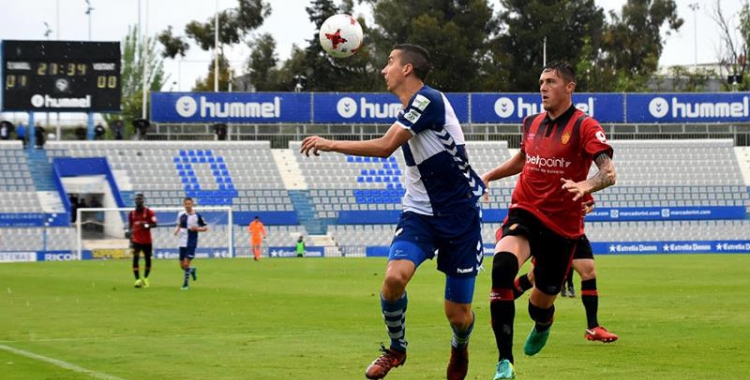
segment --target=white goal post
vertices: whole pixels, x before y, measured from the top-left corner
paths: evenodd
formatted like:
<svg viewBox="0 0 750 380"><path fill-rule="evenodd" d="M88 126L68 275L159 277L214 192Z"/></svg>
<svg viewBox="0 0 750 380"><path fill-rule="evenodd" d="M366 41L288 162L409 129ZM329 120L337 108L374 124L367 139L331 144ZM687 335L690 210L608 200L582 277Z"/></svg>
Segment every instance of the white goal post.
<svg viewBox="0 0 750 380"><path fill-rule="evenodd" d="M123 257L120 255L129 255L129 238L125 236L128 228L128 215L135 207L125 208L80 208L76 210L76 256L77 260L82 260L84 249L99 252L106 256L108 252L112 253L109 257ZM208 232L202 232L199 236L198 250L204 250L208 249L214 252L221 252L215 256L226 257L234 257L233 218L232 208L228 206L194 206L195 211L202 215L209 228ZM176 250L178 246L178 240L173 234L176 224L177 215L184 210L184 207L148 207L157 215L157 227L151 230L154 243L154 253L164 249Z"/></svg>

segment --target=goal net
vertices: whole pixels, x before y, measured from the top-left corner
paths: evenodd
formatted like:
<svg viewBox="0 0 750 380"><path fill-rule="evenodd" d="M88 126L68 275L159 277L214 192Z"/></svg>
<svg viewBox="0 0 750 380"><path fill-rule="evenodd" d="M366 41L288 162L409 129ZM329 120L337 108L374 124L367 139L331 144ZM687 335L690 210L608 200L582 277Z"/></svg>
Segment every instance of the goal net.
<svg viewBox="0 0 750 380"><path fill-rule="evenodd" d="M77 255L80 260L84 251L90 251L93 258L101 259L116 258L131 258L128 222L128 215L134 208L81 208L77 210L75 223L77 234ZM234 257L233 230L233 216L231 207L197 206L193 209L202 216L209 230L199 233L198 244L195 258ZM151 230L155 258L176 258L179 254L179 239L174 233L177 223L177 217L185 209L182 207L149 207L157 216L157 227Z"/></svg>

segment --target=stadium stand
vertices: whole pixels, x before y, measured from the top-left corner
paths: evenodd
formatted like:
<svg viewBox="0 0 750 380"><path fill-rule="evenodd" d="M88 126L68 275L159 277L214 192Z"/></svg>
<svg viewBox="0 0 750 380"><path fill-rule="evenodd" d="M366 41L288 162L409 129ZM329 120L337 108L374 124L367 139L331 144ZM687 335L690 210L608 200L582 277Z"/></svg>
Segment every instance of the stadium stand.
<svg viewBox="0 0 750 380"><path fill-rule="evenodd" d="M300 142L291 141L287 148L274 153L268 141L226 142L198 141L96 141L50 141L45 148L50 161L58 157L106 157L128 208L133 206L128 195L143 193L149 206L180 206L184 195L192 196L202 206L230 206L235 213L291 213L299 216L292 221L267 223L268 238L263 245L267 247L293 246L298 236L303 235L308 246L317 244L336 245L326 255L364 256L365 246L384 247L390 243L403 194L402 175L405 167L401 151L386 159L358 157L324 153L317 157L304 157L299 154ZM712 220L594 220L587 223L587 233L592 241L612 242L747 239L750 228L750 192L750 149L734 147L731 140L613 140L619 184L596 194L598 210L696 207L744 209L744 219L719 217ZM3 213L42 213L30 172L27 157L19 142L2 142L0 147L0 205ZM76 249L76 232L72 227L53 228L14 227L3 229L3 250L20 251L63 250ZM516 177L510 177L493 183L489 191L489 202L483 204L486 220L483 236L486 244L494 243L494 233L507 209ZM481 175L517 152L504 141L468 141L467 148L473 168ZM232 227L237 256L249 256L250 245L245 222ZM202 238L202 246L221 246L226 244L226 226L217 226ZM170 228L154 230L155 245L172 247L175 243ZM161 220L171 225L172 215L164 215ZM320 239L310 233L324 233L327 239ZM282 175L295 178L293 187ZM281 155L294 165L280 162ZM306 207L313 208L307 216Z"/></svg>
<svg viewBox="0 0 750 380"><path fill-rule="evenodd" d="M0 144L0 209L7 213L18 213L41 212L41 207L36 196L34 184L31 175L24 150L20 141L5 141Z"/></svg>
<svg viewBox="0 0 750 380"><path fill-rule="evenodd" d="M92 143L77 142L49 142L47 150L51 160L55 157L106 157L112 169L122 171L132 185L132 191L145 194L150 206L180 206L185 195L194 197L198 205L232 206L236 211L292 211L293 207L287 192L283 188L283 182L272 156L269 142L214 143L210 142L160 142L108 141ZM118 177L118 182L125 180Z"/></svg>

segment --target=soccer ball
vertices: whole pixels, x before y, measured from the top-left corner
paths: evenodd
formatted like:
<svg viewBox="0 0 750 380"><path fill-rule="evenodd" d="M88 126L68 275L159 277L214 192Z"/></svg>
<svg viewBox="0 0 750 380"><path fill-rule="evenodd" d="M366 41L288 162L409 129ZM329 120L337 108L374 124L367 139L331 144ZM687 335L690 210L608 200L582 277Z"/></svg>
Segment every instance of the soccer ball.
<svg viewBox="0 0 750 380"><path fill-rule="evenodd" d="M345 58L356 54L362 45L363 41L363 31L358 21L352 16L345 14L336 14L325 20L320 29L319 36L320 43L323 49L330 55L335 58Z"/></svg>

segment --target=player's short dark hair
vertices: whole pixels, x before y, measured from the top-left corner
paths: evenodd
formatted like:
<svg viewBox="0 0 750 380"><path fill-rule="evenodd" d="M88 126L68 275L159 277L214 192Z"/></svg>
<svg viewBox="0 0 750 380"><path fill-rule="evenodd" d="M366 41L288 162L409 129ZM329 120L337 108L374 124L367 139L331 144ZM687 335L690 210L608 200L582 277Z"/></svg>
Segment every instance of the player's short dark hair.
<svg viewBox="0 0 750 380"><path fill-rule="evenodd" d="M135 198L142 198L146 199L145 198L144 194L140 193L139 193L135 195Z"/></svg>
<svg viewBox="0 0 750 380"><path fill-rule="evenodd" d="M255 214L254 219L259 219L259 217L260 216L256 215Z"/></svg>
<svg viewBox="0 0 750 380"><path fill-rule="evenodd" d="M183 202L188 201L194 202L193 198L188 196L183 198Z"/></svg>
<svg viewBox="0 0 750 380"><path fill-rule="evenodd" d="M576 75L575 68L568 62L561 61L559 62L553 62L548 64L544 67L543 72L550 71L556 71L558 76L565 80L567 82L576 82Z"/></svg>
<svg viewBox="0 0 750 380"><path fill-rule="evenodd" d="M400 59L402 64L411 64L415 73L420 80L424 81L432 68L428 51L424 48L418 45L412 44L398 44L392 49L401 51L401 57Z"/></svg>

